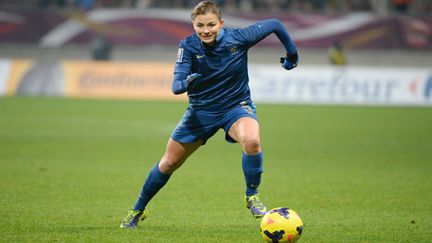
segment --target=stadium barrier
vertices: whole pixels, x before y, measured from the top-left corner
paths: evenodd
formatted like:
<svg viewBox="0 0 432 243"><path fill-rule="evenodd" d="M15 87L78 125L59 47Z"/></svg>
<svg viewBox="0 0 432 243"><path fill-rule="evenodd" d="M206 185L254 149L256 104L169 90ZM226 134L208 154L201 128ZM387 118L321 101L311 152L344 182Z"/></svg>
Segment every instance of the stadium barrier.
<svg viewBox="0 0 432 243"><path fill-rule="evenodd" d="M275 65L259 64L251 64L249 68L250 84L253 98L256 102L267 103L339 104L352 105L432 105L432 70L418 68L372 67L301 66L289 72ZM30 60L18 60L0 59L0 96L38 95L89 98L122 98L172 100L187 100L186 95L172 95L171 88L174 67L172 63L134 62L65 61L57 63L40 63Z"/></svg>

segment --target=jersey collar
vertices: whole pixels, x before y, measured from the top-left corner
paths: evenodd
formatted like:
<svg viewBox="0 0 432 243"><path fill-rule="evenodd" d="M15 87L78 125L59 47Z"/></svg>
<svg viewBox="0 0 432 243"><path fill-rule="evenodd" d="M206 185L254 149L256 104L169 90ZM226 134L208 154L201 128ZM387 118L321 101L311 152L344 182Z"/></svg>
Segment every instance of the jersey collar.
<svg viewBox="0 0 432 243"><path fill-rule="evenodd" d="M226 29L222 28L219 34L216 38L216 42L219 42L223 37L225 33L225 30Z"/></svg>

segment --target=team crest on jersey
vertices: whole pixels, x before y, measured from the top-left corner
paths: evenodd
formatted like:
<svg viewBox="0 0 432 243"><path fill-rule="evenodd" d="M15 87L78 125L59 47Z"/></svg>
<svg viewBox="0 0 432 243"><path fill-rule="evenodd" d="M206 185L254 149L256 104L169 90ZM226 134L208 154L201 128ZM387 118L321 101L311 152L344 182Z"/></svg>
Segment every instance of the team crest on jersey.
<svg viewBox="0 0 432 243"><path fill-rule="evenodd" d="M239 51L237 46L232 46L230 49L231 56L232 55L234 55L238 53Z"/></svg>
<svg viewBox="0 0 432 243"><path fill-rule="evenodd" d="M183 59L183 55L184 49L182 48L178 48L177 57L176 62L181 63Z"/></svg>

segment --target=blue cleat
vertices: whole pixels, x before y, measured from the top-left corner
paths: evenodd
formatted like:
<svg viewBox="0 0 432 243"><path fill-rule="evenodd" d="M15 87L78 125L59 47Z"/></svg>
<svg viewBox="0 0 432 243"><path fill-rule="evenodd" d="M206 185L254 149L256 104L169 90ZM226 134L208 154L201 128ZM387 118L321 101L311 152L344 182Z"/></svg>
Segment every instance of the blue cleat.
<svg viewBox="0 0 432 243"><path fill-rule="evenodd" d="M144 211L134 210L132 209L128 211L128 215L126 217L122 222L120 226L120 228L129 228L134 229L137 227L138 223L140 220L142 221L146 218L148 217L149 213L147 209L142 210Z"/></svg>
<svg viewBox="0 0 432 243"><path fill-rule="evenodd" d="M256 218L256 219L264 217L264 216L268 211L266 207L264 206L259 197L258 194L254 194L256 195L249 196L245 196L245 200L246 206L251 212L254 218Z"/></svg>

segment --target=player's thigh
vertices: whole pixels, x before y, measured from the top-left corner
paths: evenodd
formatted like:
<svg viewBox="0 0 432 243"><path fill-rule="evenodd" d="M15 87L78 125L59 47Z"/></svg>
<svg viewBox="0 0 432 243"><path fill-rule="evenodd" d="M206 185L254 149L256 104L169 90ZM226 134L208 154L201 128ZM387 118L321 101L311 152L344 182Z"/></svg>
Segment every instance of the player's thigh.
<svg viewBox="0 0 432 243"><path fill-rule="evenodd" d="M159 167L162 172L172 173L175 169L179 168L188 157L202 145L202 141L198 141L193 143L181 143L170 138L168 142L166 147L165 152L159 164Z"/></svg>
<svg viewBox="0 0 432 243"><path fill-rule="evenodd" d="M242 144L248 142L252 142L259 143L260 137L260 135L259 124L257 120L251 117L241 117L235 122L233 124L230 128L228 132L229 136L236 140L238 142Z"/></svg>

